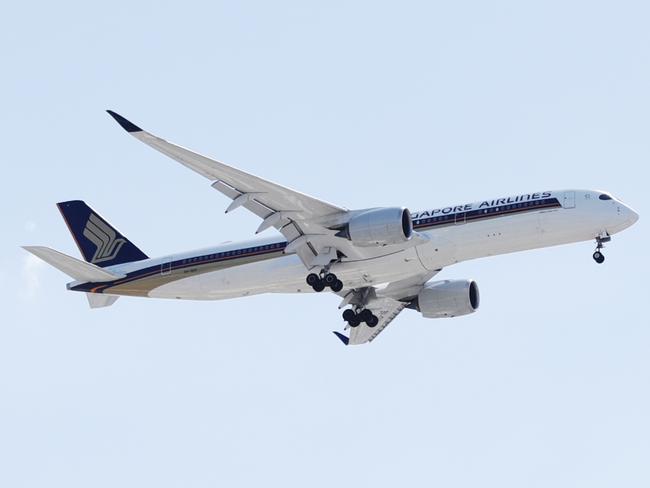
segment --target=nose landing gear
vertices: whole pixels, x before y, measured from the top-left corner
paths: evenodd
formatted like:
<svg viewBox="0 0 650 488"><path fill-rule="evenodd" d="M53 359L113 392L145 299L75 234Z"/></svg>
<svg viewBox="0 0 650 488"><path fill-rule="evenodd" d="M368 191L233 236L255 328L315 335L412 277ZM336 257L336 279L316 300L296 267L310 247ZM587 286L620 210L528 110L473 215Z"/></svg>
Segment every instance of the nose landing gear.
<svg viewBox="0 0 650 488"><path fill-rule="evenodd" d="M607 234L596 237L596 242L597 244L596 249L592 256L595 261L599 264L601 264L605 261L605 257L601 251L604 246L604 243L611 241L611 237Z"/></svg>

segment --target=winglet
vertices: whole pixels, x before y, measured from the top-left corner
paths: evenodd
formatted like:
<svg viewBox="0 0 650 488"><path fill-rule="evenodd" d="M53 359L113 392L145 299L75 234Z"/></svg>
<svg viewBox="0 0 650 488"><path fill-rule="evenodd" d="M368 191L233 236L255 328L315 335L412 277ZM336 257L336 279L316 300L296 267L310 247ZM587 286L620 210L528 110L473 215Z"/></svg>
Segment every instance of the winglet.
<svg viewBox="0 0 650 488"><path fill-rule="evenodd" d="M130 133L137 132L142 132L142 129L137 126L125 118L111 110L107 110L107 113L113 117L123 129Z"/></svg>
<svg viewBox="0 0 650 488"><path fill-rule="evenodd" d="M343 343L343 344L347 346L349 343L349 338L342 334L336 331L333 331L333 332Z"/></svg>

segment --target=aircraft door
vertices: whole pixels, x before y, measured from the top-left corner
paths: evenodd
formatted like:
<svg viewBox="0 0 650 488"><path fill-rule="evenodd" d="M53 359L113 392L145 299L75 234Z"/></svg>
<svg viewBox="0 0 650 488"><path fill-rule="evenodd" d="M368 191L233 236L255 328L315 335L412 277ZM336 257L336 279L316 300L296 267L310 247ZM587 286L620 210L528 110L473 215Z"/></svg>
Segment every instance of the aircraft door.
<svg viewBox="0 0 650 488"><path fill-rule="evenodd" d="M575 192L573 191L566 191L568 192L564 192L563 200L562 204L563 208L575 208Z"/></svg>
<svg viewBox="0 0 650 488"><path fill-rule="evenodd" d="M167 258L166 258L164 262L161 265L161 275L167 275L171 274L172 264L172 258L171 256Z"/></svg>
<svg viewBox="0 0 650 488"><path fill-rule="evenodd" d="M456 213L455 216L455 224L457 225L464 224L466 221L466 212L462 211L464 212Z"/></svg>

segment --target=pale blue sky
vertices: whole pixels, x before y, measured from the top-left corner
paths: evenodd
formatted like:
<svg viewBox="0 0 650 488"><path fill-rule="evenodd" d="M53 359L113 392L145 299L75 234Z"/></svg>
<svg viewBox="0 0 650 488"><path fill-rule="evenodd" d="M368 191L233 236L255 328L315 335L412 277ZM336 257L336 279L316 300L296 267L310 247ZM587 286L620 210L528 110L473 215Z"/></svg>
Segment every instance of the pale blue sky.
<svg viewBox="0 0 650 488"><path fill-rule="evenodd" d="M413 3L195 2L22 3L5 4L0 22L3 158L1 290L4 310L0 333L0 487L417 486L472 487L647 487L650 483L650 333L648 315L648 161L650 157L650 11L647 2L462 2ZM269 296L210 303L121 299L110 309L89 311L84 296L65 291L66 276L28 259L20 244L41 244L79 255L53 203L83 198L151 256L250 237L259 221L242 211L223 215L227 200L200 177L127 136L103 110L110 107L161 136L289 186L350 208L402 204L414 210L530 191L576 187L607 189L639 211L642 219L608 246L603 267L591 261L592 242L469 262L444 270L440 278L476 278L482 290L482 306L477 314L452 320L428 321L407 310L369 347L344 348L329 331L343 327L335 296Z"/></svg>

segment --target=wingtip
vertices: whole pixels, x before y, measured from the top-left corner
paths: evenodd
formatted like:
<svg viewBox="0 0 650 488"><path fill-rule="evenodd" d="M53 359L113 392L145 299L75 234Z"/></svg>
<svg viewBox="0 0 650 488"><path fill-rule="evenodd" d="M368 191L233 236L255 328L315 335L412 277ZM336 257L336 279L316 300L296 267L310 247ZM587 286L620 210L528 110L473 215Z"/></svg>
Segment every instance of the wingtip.
<svg viewBox="0 0 650 488"><path fill-rule="evenodd" d="M333 331L337 338L339 338L343 344L347 346L349 343L349 338L342 334L336 331Z"/></svg>
<svg viewBox="0 0 650 488"><path fill-rule="evenodd" d="M125 118L115 112L111 110L106 110L107 113L125 130L130 133L138 132L142 132L142 129L131 122Z"/></svg>
<svg viewBox="0 0 650 488"><path fill-rule="evenodd" d="M21 248L26 251L35 256L39 257L39 256L38 252L44 248L43 246L23 245L22 244Z"/></svg>

